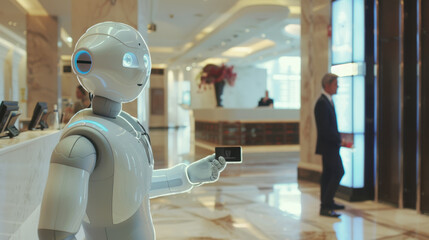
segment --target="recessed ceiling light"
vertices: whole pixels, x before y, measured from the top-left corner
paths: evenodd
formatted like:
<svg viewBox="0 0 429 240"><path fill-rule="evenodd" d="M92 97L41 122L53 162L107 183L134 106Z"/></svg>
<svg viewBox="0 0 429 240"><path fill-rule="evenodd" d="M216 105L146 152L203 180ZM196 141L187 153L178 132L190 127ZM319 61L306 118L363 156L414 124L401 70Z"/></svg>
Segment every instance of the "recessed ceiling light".
<svg viewBox="0 0 429 240"><path fill-rule="evenodd" d="M300 36L301 31L301 27L300 24L289 24L284 27L285 32L286 32L292 35L296 36Z"/></svg>
<svg viewBox="0 0 429 240"><path fill-rule="evenodd" d="M172 53L176 50L172 47L149 47L150 51L150 52L163 53Z"/></svg>
<svg viewBox="0 0 429 240"><path fill-rule="evenodd" d="M289 6L288 9L289 7L290 14L301 14L301 7L299 6Z"/></svg>
<svg viewBox="0 0 429 240"><path fill-rule="evenodd" d="M246 33L250 32L250 30L251 29L247 28L245 30Z"/></svg>
<svg viewBox="0 0 429 240"><path fill-rule="evenodd" d="M261 34L261 37L264 38L266 37L266 34L262 33L264 34Z"/></svg>
<svg viewBox="0 0 429 240"><path fill-rule="evenodd" d="M68 33L63 27L61 27L60 32L60 38L65 42L67 46L71 48L72 46L72 42L73 40Z"/></svg>

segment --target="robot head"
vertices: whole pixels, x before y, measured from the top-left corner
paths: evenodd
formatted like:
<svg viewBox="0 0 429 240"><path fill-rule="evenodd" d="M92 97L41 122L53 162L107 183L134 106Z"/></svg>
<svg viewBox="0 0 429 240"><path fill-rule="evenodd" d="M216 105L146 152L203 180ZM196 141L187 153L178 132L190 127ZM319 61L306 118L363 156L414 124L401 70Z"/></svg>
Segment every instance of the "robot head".
<svg viewBox="0 0 429 240"><path fill-rule="evenodd" d="M122 23L110 22L103 22L90 27L81 37L76 44L74 52L72 56L72 67L73 71L77 76L80 83L87 91L97 96L101 96L117 102L129 102L135 99L139 95L146 85L149 79L151 68L151 62L148 48L141 34L131 26Z"/></svg>

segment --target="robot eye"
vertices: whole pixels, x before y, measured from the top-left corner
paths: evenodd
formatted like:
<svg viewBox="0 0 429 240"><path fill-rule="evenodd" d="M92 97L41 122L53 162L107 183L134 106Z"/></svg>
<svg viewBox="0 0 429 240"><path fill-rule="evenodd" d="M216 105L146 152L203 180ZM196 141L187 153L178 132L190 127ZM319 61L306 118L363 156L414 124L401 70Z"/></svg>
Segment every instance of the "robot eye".
<svg viewBox="0 0 429 240"><path fill-rule="evenodd" d="M128 52L124 54L123 59L123 67L130 68L138 68L139 66L137 58L135 54L130 52Z"/></svg>
<svg viewBox="0 0 429 240"><path fill-rule="evenodd" d="M88 51L82 50L81 50L76 53L75 58L74 66L78 73L83 74L87 74L90 70L92 66L92 61L91 56Z"/></svg>
<svg viewBox="0 0 429 240"><path fill-rule="evenodd" d="M149 66L149 61L150 63L149 57L146 53L143 57L144 58L144 62L145 68L148 68Z"/></svg>
<svg viewBox="0 0 429 240"><path fill-rule="evenodd" d="M145 54L143 57L144 61L144 65L147 70L147 75L150 75L151 68L150 64L150 60L148 54Z"/></svg>

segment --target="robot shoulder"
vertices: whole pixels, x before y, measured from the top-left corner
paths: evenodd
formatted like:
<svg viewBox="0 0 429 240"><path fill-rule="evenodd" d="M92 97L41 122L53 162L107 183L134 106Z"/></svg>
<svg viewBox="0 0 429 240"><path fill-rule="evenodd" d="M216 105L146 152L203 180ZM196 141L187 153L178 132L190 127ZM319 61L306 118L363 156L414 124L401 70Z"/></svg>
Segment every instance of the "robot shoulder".
<svg viewBox="0 0 429 240"><path fill-rule="evenodd" d="M96 153L95 146L86 137L78 135L69 135L68 137L62 138L55 148L51 158L51 163L56 163L73 167L84 170L90 173L93 171L95 164L96 157Z"/></svg>
<svg viewBox="0 0 429 240"><path fill-rule="evenodd" d="M91 176L91 179L97 180L98 179L104 179L112 175L114 171L114 152L111 144L107 137L103 132L96 129L92 127L85 125L80 125L69 128L65 128L62 136L60 141L67 138L71 136L76 136L83 137L89 141L93 145L96 150L96 162L94 171Z"/></svg>

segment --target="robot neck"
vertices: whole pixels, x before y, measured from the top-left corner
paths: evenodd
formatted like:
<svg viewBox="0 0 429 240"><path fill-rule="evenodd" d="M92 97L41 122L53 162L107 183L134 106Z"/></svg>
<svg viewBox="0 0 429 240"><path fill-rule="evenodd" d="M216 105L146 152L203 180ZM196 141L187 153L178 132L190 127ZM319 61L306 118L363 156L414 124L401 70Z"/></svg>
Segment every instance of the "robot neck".
<svg viewBox="0 0 429 240"><path fill-rule="evenodd" d="M98 96L94 96L93 100L92 101L92 107L94 114L95 114L107 117L114 118L121 112L122 107L121 103L114 101L104 97Z"/></svg>

